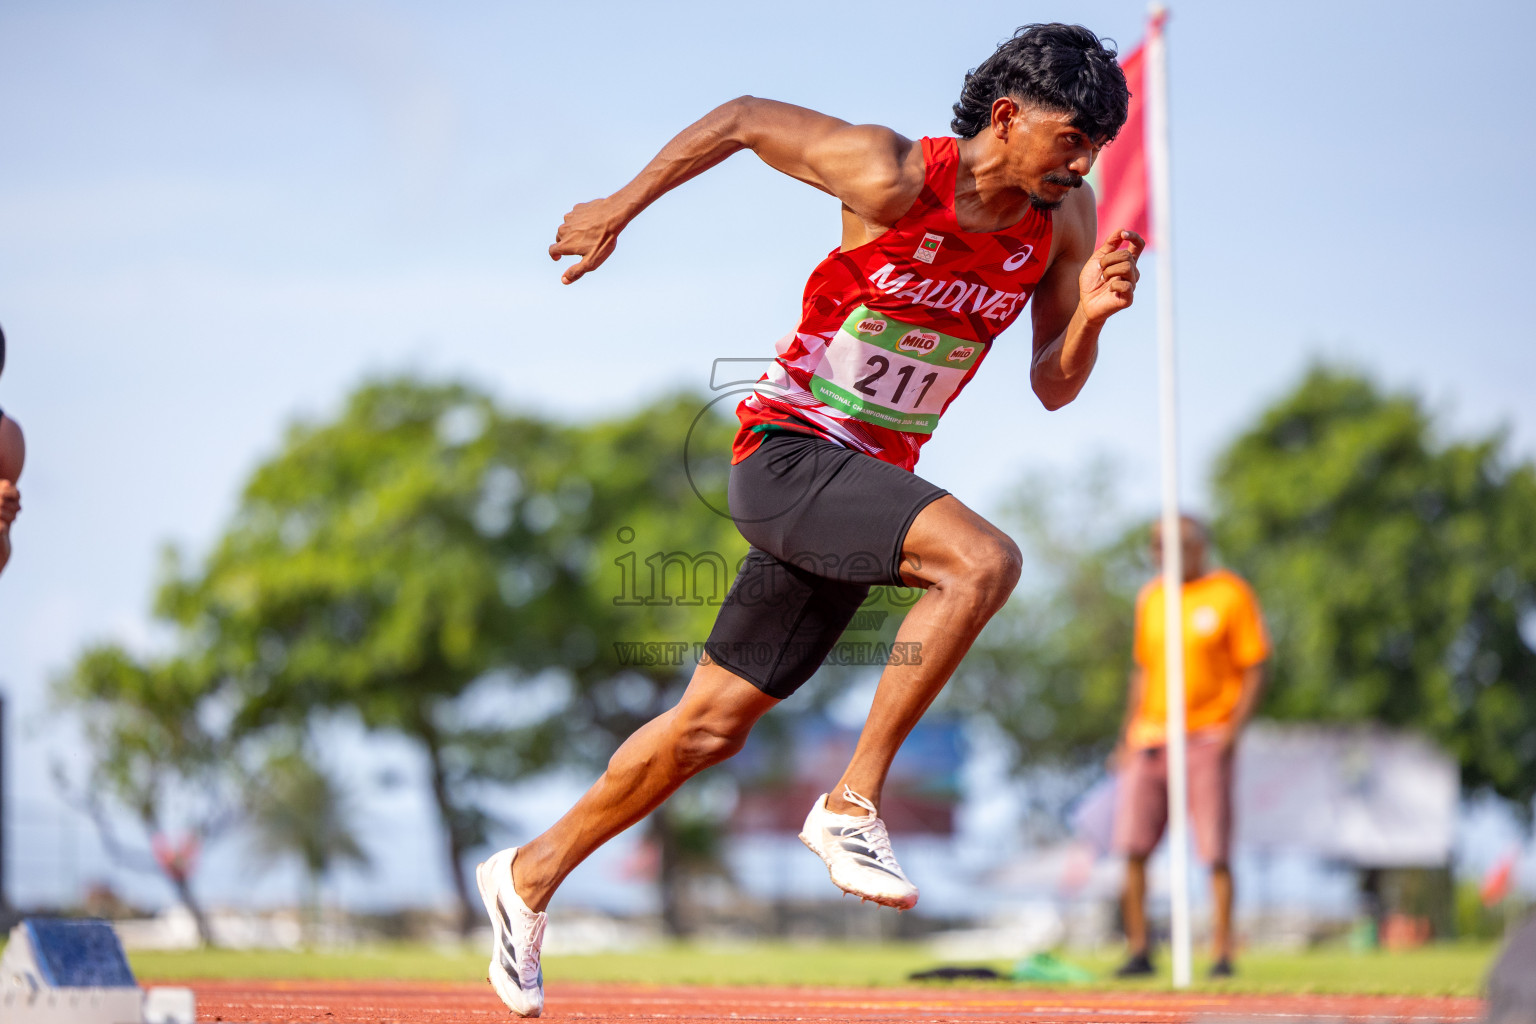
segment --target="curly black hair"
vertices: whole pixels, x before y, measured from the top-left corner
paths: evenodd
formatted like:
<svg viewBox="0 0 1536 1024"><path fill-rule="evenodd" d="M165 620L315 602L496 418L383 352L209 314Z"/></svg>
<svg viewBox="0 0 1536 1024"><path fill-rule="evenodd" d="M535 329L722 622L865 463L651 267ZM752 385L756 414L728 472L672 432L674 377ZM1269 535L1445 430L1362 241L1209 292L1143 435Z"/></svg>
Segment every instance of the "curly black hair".
<svg viewBox="0 0 1536 1024"><path fill-rule="evenodd" d="M992 102L1003 96L1073 116L1072 124L1096 141L1111 141L1126 121L1129 93L1124 75L1116 60L1117 52L1083 26L1054 23L1022 26L985 61L966 75L960 100L953 106L952 130L962 138L973 138L990 124Z"/></svg>

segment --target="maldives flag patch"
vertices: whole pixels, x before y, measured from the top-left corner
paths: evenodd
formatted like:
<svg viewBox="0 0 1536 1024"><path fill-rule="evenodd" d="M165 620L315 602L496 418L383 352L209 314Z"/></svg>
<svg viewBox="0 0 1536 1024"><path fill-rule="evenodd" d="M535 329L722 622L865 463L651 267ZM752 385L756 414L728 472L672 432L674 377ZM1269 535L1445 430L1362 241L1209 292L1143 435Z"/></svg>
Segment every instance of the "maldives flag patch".
<svg viewBox="0 0 1536 1024"><path fill-rule="evenodd" d="M929 232L925 234L914 254L915 259L929 264L933 263L943 239L942 235Z"/></svg>

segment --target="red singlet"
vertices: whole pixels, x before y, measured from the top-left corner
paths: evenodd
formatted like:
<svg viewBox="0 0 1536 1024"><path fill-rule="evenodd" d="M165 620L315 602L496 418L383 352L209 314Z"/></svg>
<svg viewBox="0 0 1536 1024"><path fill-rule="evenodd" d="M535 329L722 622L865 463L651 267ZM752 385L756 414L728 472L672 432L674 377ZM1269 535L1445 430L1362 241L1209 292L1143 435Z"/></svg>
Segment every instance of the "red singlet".
<svg viewBox="0 0 1536 1024"><path fill-rule="evenodd" d="M833 250L814 270L804 291L802 319L796 331L778 342L776 363L737 409L741 425L733 445L733 464L755 451L765 430L784 429L815 434L911 471L943 412L975 373L992 342L1022 310L1045 271L1051 246L1052 215L1031 207L1017 224L996 233L970 233L959 228L953 204L959 151L954 138L922 138L925 183L913 206L881 236L850 251Z"/></svg>

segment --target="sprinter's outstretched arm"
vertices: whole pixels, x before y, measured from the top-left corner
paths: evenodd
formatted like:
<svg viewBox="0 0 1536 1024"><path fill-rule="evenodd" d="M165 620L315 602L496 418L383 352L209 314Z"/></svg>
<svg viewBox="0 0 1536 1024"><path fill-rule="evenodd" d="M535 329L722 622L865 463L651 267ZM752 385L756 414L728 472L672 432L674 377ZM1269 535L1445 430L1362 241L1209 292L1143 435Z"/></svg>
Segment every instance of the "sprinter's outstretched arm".
<svg viewBox="0 0 1536 1024"><path fill-rule="evenodd" d="M672 139L633 180L611 196L575 206L565 217L548 252L553 260L576 255L581 260L565 269L561 280L568 285L603 264L612 253L619 234L636 216L659 197L745 148L751 150L773 168L841 199L846 211L864 222L873 237L909 210L923 184L922 148L887 127L854 124L795 105L745 95L721 105Z"/></svg>

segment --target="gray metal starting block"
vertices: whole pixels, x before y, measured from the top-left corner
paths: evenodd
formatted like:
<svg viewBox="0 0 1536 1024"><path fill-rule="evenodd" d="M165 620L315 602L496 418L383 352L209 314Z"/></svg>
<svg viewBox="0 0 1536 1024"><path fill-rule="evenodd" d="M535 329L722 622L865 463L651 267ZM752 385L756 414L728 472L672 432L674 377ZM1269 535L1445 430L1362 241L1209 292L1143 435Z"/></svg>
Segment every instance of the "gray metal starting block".
<svg viewBox="0 0 1536 1024"><path fill-rule="evenodd" d="M112 924L104 920L29 918L14 927L0 960L0 1024L195 1024L194 996L189 989L163 988L143 990L137 984Z"/></svg>

